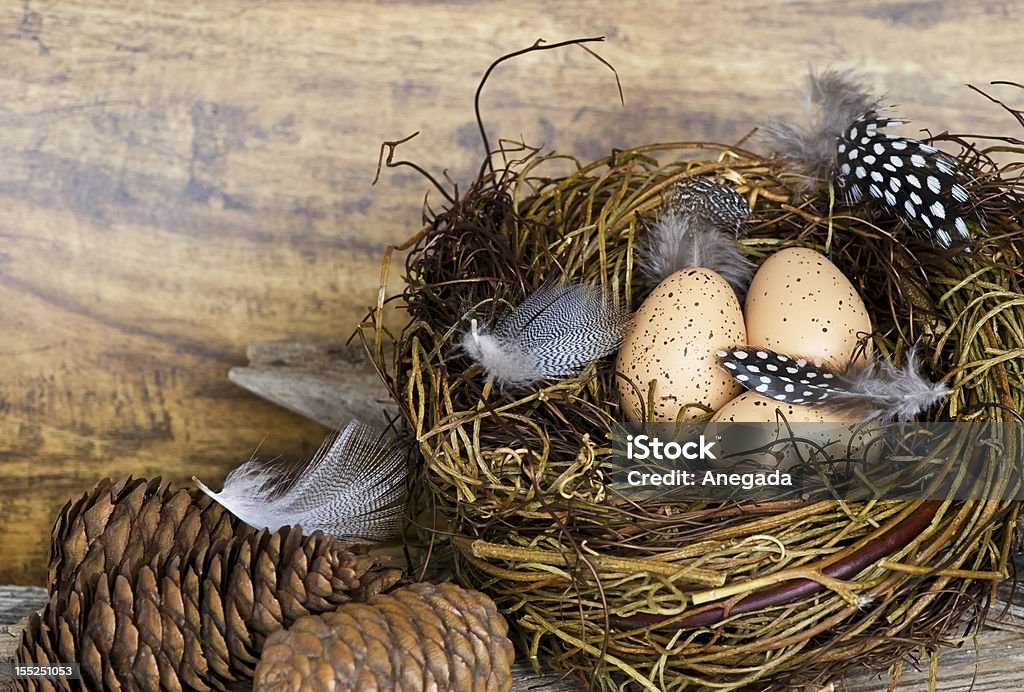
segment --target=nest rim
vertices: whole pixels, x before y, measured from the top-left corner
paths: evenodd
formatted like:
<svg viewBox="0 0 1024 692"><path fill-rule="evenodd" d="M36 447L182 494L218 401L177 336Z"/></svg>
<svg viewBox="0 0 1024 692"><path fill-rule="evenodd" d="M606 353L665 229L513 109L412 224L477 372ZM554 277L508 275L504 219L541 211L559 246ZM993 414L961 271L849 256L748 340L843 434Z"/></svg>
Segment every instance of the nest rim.
<svg viewBox="0 0 1024 692"><path fill-rule="evenodd" d="M1000 166L976 148L965 148L958 158L975 172L976 189L992 219L966 271L963 264L943 257L880 218L846 213L823 193L795 199L792 182L779 162L733 146L699 141L638 146L589 163L529 151L479 180L407 244L405 303L411 319L395 341L394 363L386 364L380 300L371 338L377 361L402 409L407 434L421 458L422 500L449 523L427 528L430 538L450 537L460 582L487 591L517 622L521 647L532 656L575 671L609 690L624 678L649 689L679 689L691 684L728 690L758 681L779 685L816 681L854 664L889 665L920 645L933 650L968 612L977 624L996 581L1006 575L1017 504L898 501L857 508L833 502L806 507L787 501L752 509L736 505L650 508L628 503L611 510L592 474L604 452L599 432L616 418L608 363L590 366L578 377L525 391L501 393L475 375L453 347L461 316L471 309L495 314L555 272L608 285L634 310L645 292L631 262L639 215L652 214L674 182L691 175L711 175L741 191L761 218L742 245L754 261L788 246L838 252L840 269L865 261L884 270L881 297L869 304L879 352L899 356L922 335L915 312L953 310L944 332L933 334L930 364L949 373L954 394L945 410L951 416L1012 418L1022 408L1021 369L1004 351L986 358L956 340L967 332L991 351L994 331L1019 334L1024 312L1011 302L1024 298L1024 262L1019 249L1023 164ZM847 589L825 569L848 553L876 544L901 526L909 538L858 576L857 585L875 584L867 594ZM817 595L737 612L742 598L798 579L822 586ZM752 536L769 536L786 550L826 556L757 574L773 541L749 541ZM713 623L684 619L698 607L693 594L723 611ZM538 169L554 160L573 164L569 175L545 176ZM668 539L699 546L716 544L716 550L672 549ZM554 421L573 429L571 439L549 433ZM637 549L635 535L663 537L645 549ZM740 566L732 573L713 568L727 556ZM916 280L906 267L924 267L927 281ZM643 609L661 616L657 622L634 617ZM803 610L780 625L779 610ZM540 441L536 452L522 441L532 434ZM664 634L665 617L682 625ZM662 165L654 154L679 157ZM784 527L805 531L797 541ZM543 521L557 531L554 539L543 530ZM539 240L527 236L555 228ZM381 274L385 285L391 251ZM583 611L598 615L589 626ZM823 632L846 626L829 639Z"/></svg>

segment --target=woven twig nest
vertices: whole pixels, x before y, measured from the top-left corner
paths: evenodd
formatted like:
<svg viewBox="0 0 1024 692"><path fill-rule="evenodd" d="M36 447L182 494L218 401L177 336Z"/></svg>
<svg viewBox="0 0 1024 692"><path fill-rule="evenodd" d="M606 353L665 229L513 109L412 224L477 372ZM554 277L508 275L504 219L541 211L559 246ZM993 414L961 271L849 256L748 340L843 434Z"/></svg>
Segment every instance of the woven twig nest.
<svg viewBox="0 0 1024 692"><path fill-rule="evenodd" d="M862 294L872 319L875 352L896 357L915 344L932 372L947 376L953 393L932 417L944 420L1012 420L1024 403L1024 264L1020 250L1022 203L1021 164L999 166L973 147L963 147L960 162L972 174L985 225L976 224L973 252L957 256L907 233L898 222L862 209L852 212L833 203L827 189L806 196L794 193L796 183L776 162L740 148L702 142L641 146L588 164L557 156L528 156L480 179L410 242L403 299L411 319L396 341L393 363L384 360L382 320L376 320L376 350L421 463L424 516L431 520L432 554L449 537L458 580L491 596L508 616L521 651L540 663L574 671L597 689L777 688L819 682L858 665L883 670L909 656L926 657L964 633L956 624L981 616L998 580L1005 578L1018 505L1008 500L949 502L914 500L875 502L634 502L610 492L601 466L610 453L609 430L623 415L617 400L613 365L608 359L589 366L580 376L543 386L500 391L457 348L469 311L483 320L501 313L546 282L562 279L604 285L634 310L649 291L639 279L633 247L644 230L637 216L653 217L676 182L695 175L713 176L746 197L758 219L740 245L753 261L791 245L826 251ZM980 475L975 496L1005 498L1014 476ZM546 177L552 162L575 168L569 175Z"/></svg>

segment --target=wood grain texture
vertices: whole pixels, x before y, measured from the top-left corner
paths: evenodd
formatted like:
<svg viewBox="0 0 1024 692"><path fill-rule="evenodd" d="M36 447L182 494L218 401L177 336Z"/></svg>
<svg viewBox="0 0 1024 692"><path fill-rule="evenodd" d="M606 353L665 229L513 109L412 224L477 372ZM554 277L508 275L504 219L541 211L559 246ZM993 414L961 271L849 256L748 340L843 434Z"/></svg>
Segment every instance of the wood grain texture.
<svg viewBox="0 0 1024 692"><path fill-rule="evenodd" d="M307 338L256 342L247 348L248 366L232 368L228 374L232 382L260 397L332 429L342 428L349 420L356 419L371 425L384 426L398 415L398 409L361 344L357 341L347 344L340 338Z"/></svg>
<svg viewBox="0 0 1024 692"><path fill-rule="evenodd" d="M258 448L261 458L307 456L318 447L326 430L258 399L227 382L228 368L244 364L247 343L302 333L345 337L375 297L380 251L418 229L427 184L409 169L389 170L371 187L379 143L421 131L400 153L465 185L482 160L471 97L490 60L536 41L606 34L600 51L619 71L627 104L620 106L611 73L578 48L531 55L498 68L484 92L483 111L490 133L591 159L620 146L675 139L736 140L766 118L795 110L794 88L808 64L858 65L919 126L938 130L1006 132L1017 125L962 84L1021 78L1009 58L1018 54L1021 19L1018 3L730 0L722 3L660 2L337 2L330 0L143 2L124 0L11 0L0 7L0 406L0 582L42 583L48 528L59 505L103 476L162 474L182 482L194 473L214 482Z"/></svg>
<svg viewBox="0 0 1024 692"><path fill-rule="evenodd" d="M976 635L965 640L959 647L941 649L935 689L940 692L955 692L965 690L976 692L1005 692L1024 689L1024 633L1021 626L1021 614L1024 609L1024 591L1007 583L1001 586L985 627ZM45 591L39 588L0 586L0 691L10 682L14 654L27 620L27 614L40 608L40 603L45 601ZM513 692L581 692L586 688L575 678L553 673L536 674L528 663L521 661L513 667ZM862 670L854 671L822 688L819 692L880 692L886 689L891 679L890 673ZM929 681L928 660L907 663L895 690L903 692L928 689Z"/></svg>

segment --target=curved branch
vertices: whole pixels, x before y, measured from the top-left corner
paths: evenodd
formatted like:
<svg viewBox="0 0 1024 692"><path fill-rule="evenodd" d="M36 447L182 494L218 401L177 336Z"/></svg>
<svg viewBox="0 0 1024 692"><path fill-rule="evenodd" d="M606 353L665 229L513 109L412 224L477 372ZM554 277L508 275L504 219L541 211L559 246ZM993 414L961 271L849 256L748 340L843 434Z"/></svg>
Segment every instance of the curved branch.
<svg viewBox="0 0 1024 692"><path fill-rule="evenodd" d="M531 52L555 49L571 45L578 45L602 63L609 67L615 76L621 101L623 99L621 83L616 71L609 63L583 44L594 42L604 42L605 36L593 37L572 39L551 44L545 44L544 39L537 39L531 46L504 55L492 62L483 75L475 93L474 102L474 110L485 153L485 160L481 167L479 177L483 178L485 170L489 168L492 176L495 172L492 160L492 152L483 122L480 110L480 100L483 89L491 74L497 66L506 61Z"/></svg>
<svg viewBox="0 0 1024 692"><path fill-rule="evenodd" d="M640 614L624 618L612 618L612 624L619 629L681 629L713 625L729 617L793 602L824 591L826 587L823 583L807 579L797 579L760 593L755 593L743 598L731 605L712 606L682 617ZM842 559L820 569L820 573L827 578L842 580L853 576L872 564L906 546L927 528L941 505L941 501L930 501L925 503L906 519L881 536Z"/></svg>

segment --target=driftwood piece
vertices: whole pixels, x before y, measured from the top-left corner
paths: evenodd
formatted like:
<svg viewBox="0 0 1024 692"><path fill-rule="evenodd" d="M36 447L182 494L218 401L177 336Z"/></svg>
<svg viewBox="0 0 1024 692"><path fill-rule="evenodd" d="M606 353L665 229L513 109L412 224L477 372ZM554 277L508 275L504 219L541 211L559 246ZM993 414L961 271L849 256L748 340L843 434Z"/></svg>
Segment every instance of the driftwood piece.
<svg viewBox="0 0 1024 692"><path fill-rule="evenodd" d="M232 382L267 400L336 430L353 418L376 425L383 424L395 410L389 393L358 343L347 344L340 338L299 337L286 340L253 342L247 350L249 366L232 368L228 375Z"/></svg>

